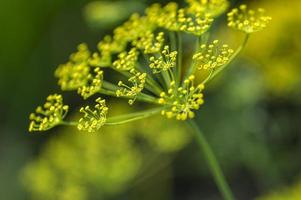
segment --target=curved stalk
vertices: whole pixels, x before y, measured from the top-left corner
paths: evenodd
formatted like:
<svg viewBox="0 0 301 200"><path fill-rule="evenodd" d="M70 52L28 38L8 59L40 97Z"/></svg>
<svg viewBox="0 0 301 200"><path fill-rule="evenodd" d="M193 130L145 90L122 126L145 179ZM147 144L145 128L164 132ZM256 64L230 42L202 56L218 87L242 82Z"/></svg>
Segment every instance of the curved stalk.
<svg viewBox="0 0 301 200"><path fill-rule="evenodd" d="M189 120L188 123L189 125L193 130L195 134L196 140L199 145L199 146L203 152L206 159L211 172L219 190L225 200L233 200L235 199L226 180L224 176L217 160L209 144L197 125L194 120Z"/></svg>
<svg viewBox="0 0 301 200"><path fill-rule="evenodd" d="M158 107L160 108L156 108L144 111L132 113L115 117L108 118L106 123L104 124L107 125L119 125L134 121L136 121L142 119L147 118L153 115L157 114L163 110L165 108L163 107Z"/></svg>
<svg viewBox="0 0 301 200"><path fill-rule="evenodd" d="M113 125L119 125L135 121L142 119L147 118L153 115L160 113L164 108L165 107L157 107L159 108L155 108L144 111L127 114L114 117L107 118L106 122L104 125L110 126ZM60 125L73 126L77 126L78 122L72 121L63 121L58 124Z"/></svg>

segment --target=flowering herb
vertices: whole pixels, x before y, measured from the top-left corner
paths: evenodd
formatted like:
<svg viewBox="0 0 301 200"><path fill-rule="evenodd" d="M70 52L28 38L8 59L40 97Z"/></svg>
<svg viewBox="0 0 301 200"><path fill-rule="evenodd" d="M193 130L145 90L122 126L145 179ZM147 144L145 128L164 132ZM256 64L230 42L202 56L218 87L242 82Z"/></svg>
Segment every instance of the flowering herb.
<svg viewBox="0 0 301 200"><path fill-rule="evenodd" d="M63 120L69 108L62 104L62 95L55 95L49 96L43 109L38 107L35 114L31 115L30 131L44 131L58 125L75 125L80 130L91 132L101 131L101 126L116 125L138 120L157 114L178 120L188 120L189 123L193 123L190 119L195 118L195 113L204 103L203 93L207 83L211 80L231 63L243 49L251 33L259 31L266 27L271 18L264 15L264 9L248 10L246 5L242 5L228 13L228 26L244 33L246 38L235 51L226 44L222 44L217 40L210 38L210 30L215 18L225 12L229 5L228 0L187 0L188 6L180 9L177 3L169 3L164 6L155 4L146 9L145 15L133 14L128 21L115 29L112 36L105 36L103 40L99 42L97 52L91 52L85 44L79 44L77 52L73 53L67 63L59 66L55 73L62 91L75 90L85 99L97 97L96 104L92 110L89 106L82 107L79 111L85 115L76 122L68 122ZM137 100L151 105L150 109L120 116L108 117L111 109L115 109L106 106L105 96L127 99L129 104L134 105ZM185 58L192 62L183 62L183 35L188 36L195 40L197 47L191 58ZM216 166L218 164L210 162L210 166L215 165L213 171L225 199L233 199L226 184ZM195 75L196 70L209 70L208 76L198 84ZM114 71L121 76L120 80L114 81L107 79L105 74L109 70ZM198 136L198 140L212 160L212 155L203 139ZM192 124L193 128L197 129L196 125ZM192 63L187 66L183 63Z"/></svg>

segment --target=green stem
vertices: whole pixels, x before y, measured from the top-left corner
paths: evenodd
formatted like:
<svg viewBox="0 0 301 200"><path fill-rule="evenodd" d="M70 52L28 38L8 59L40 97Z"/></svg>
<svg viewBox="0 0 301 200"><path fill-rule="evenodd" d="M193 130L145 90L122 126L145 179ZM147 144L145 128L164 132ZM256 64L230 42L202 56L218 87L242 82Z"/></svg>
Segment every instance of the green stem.
<svg viewBox="0 0 301 200"><path fill-rule="evenodd" d="M143 69L140 65L137 65L138 70L144 73L147 73L146 84L146 89L147 89L151 92L159 96L162 91L162 89L159 84L155 81L154 80L151 73L150 74L147 70ZM148 58L145 54L143 54L145 58L145 59L149 59ZM147 64L148 64L149 60L146 60Z"/></svg>
<svg viewBox="0 0 301 200"><path fill-rule="evenodd" d="M156 108L151 109L144 111L131 113L114 117L107 118L105 125L111 126L112 125L119 125L135 121L142 119L147 118L153 115L160 113L164 108L165 107L158 107ZM59 125L72 126L77 126L78 122L72 121L63 121L59 123Z"/></svg>
<svg viewBox="0 0 301 200"><path fill-rule="evenodd" d="M167 71L162 71L161 73L165 83L165 87L168 91L168 89L170 86L170 81L171 83L170 77Z"/></svg>
<svg viewBox="0 0 301 200"><path fill-rule="evenodd" d="M178 57L177 61L178 61L177 65L176 76L176 83L179 83L176 85L180 85L181 78L182 72L182 62L183 62L182 58L183 54L182 39L181 35L178 31L177 33L177 44L178 50L177 48L178 53L177 57Z"/></svg>
<svg viewBox="0 0 301 200"><path fill-rule="evenodd" d="M212 174L219 190L225 200L233 200L235 199L225 178L220 167L216 158L210 146L202 132L200 130L195 121L189 119L188 123L192 129L193 129L198 143L200 147L203 152L209 166Z"/></svg>
<svg viewBox="0 0 301 200"><path fill-rule="evenodd" d="M153 115L157 114L163 110L165 108L163 107L158 107L160 108L156 108L144 111L132 113L124 115L108 118L106 123L104 124L107 125L119 125L142 119L147 118Z"/></svg>
<svg viewBox="0 0 301 200"><path fill-rule="evenodd" d="M110 96L117 97L116 92L120 87L117 86L111 83L104 81L103 86L104 87L100 89L99 93L104 94ZM154 97L144 93L139 93L137 97L137 100L146 102L151 103L158 104L158 102L157 98ZM128 99L132 97L122 96L118 97L120 98L124 98Z"/></svg>
<svg viewBox="0 0 301 200"><path fill-rule="evenodd" d="M78 122L70 121L63 121L59 123L59 125L72 126L77 126Z"/></svg>
<svg viewBox="0 0 301 200"><path fill-rule="evenodd" d="M184 79L183 80L186 80L190 75L194 73L196 67L196 63L193 59L191 62L191 63L185 73ZM201 35L200 37L196 37L196 45L193 55L199 51L200 45L202 41ZM182 82L182 86L184 85L184 81Z"/></svg>

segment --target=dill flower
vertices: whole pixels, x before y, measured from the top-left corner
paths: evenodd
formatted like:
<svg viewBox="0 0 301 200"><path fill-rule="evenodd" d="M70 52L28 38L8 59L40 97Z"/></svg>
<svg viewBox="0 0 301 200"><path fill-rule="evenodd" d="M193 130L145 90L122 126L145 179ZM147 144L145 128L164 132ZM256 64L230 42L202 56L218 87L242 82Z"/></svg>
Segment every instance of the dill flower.
<svg viewBox="0 0 301 200"><path fill-rule="evenodd" d="M105 124L106 120L106 116L108 111L108 107L106 107L105 100L103 100L100 98L96 99L96 101L97 104L94 106L94 110L91 109L90 106L82 107L79 111L85 115L81 118L80 119L77 126L79 130L84 131L90 132L94 132L98 130Z"/></svg>
<svg viewBox="0 0 301 200"><path fill-rule="evenodd" d="M179 9L177 3L169 3L164 7L160 7L160 5L156 4L145 11L151 22L152 22L158 26L166 29L172 31L178 31L185 32L199 36L201 35L209 29L213 21L213 19L210 14L194 13L189 13L184 9Z"/></svg>
<svg viewBox="0 0 301 200"><path fill-rule="evenodd" d="M189 5L188 7L188 11L194 13L205 13L209 14L214 17L219 15L225 12L229 5L229 2L226 0L186 0Z"/></svg>
<svg viewBox="0 0 301 200"><path fill-rule="evenodd" d="M161 114L166 116L168 118L174 118L174 117L178 120L185 120L189 119L194 118L195 114L192 110L198 110L200 106L204 103L203 97L203 93L202 92L204 88L204 84L200 84L196 86L194 86L194 82L195 76L191 75L188 79L184 80L184 84L183 87L175 88L175 84L174 82L172 83L170 88L167 93L163 92L160 95L159 103L163 105L168 105L172 106L168 109L162 111Z"/></svg>
<svg viewBox="0 0 301 200"><path fill-rule="evenodd" d="M86 84L90 69L89 68L88 61L91 55L90 51L88 49L87 45L83 43L78 46L78 51L72 54L71 53L70 60L65 64L59 65L55 72L55 76L59 79L58 83L61 87L62 90L76 90L80 87Z"/></svg>
<svg viewBox="0 0 301 200"><path fill-rule="evenodd" d="M131 43L135 46L140 49L144 51L142 52L146 54L151 54L158 53L161 49L164 42L164 32L160 32L156 35L150 31L147 31L145 34L139 37Z"/></svg>
<svg viewBox="0 0 301 200"><path fill-rule="evenodd" d="M86 85L82 86L83 87L78 88L78 94L79 94L85 99L89 98L91 96L100 91L102 85L103 77L103 71L101 71L99 67L98 67L94 69L94 71L95 75L93 77L93 74L89 74L87 77L88 81L87 81Z"/></svg>
<svg viewBox="0 0 301 200"><path fill-rule="evenodd" d="M129 42L133 41L138 38L138 37L143 36L146 31L153 31L155 27L153 23L150 22L146 16L141 16L137 13L136 13L132 15L128 21L127 21L122 25L118 27L114 30L114 40L117 41L121 41L125 44Z"/></svg>
<svg viewBox="0 0 301 200"><path fill-rule="evenodd" d="M123 48L119 47L122 49L118 49L119 45L115 45L117 44L112 40L111 36L105 36L102 41L99 42L97 46L100 53L99 54L101 55L95 54L96 56L93 58L97 58L98 62L102 64L103 67L107 67L111 65L112 63L112 53L116 51L122 50Z"/></svg>
<svg viewBox="0 0 301 200"><path fill-rule="evenodd" d="M147 73L141 73L134 70L131 70L131 74L134 76L131 76L128 80L129 84L130 83L132 84L130 86L125 84L123 81L119 81L117 85L121 88L116 91L117 98L118 97L122 97L120 96L132 98L127 102L131 105L135 102L136 99L138 94L143 90L145 85Z"/></svg>
<svg viewBox="0 0 301 200"><path fill-rule="evenodd" d="M230 27L246 33L251 33L255 32L260 31L265 28L270 21L271 21L271 17L265 15L265 10L261 8L260 8L255 11L256 10L247 9L247 5L242 5L238 8L231 9L233 10L227 14L228 16L228 26Z"/></svg>
<svg viewBox="0 0 301 200"><path fill-rule="evenodd" d="M218 40L214 40L211 44L207 45L201 45L200 48L200 52L195 54L194 53L193 60L197 61L197 66L201 69L213 69L221 66L227 63L232 55L233 55L234 51L233 49L229 48L229 46L225 44L221 46L219 46L219 42Z"/></svg>
<svg viewBox="0 0 301 200"><path fill-rule="evenodd" d="M154 4L147 8L145 12L148 19L151 23L155 24L160 27L165 27L169 24L173 23L177 16L178 4L174 2L171 2L169 3L163 7L159 4Z"/></svg>
<svg viewBox="0 0 301 200"><path fill-rule="evenodd" d="M68 106L63 104L63 100L62 96L57 94L52 94L54 95L49 95L46 100L46 103L42 106L38 106L36 109L35 113L30 114L30 119L31 121L29 126L29 130L30 132L35 131L45 131L50 129L62 123L64 118L65 117L67 113L69 108Z"/></svg>
<svg viewBox="0 0 301 200"><path fill-rule="evenodd" d="M166 45L158 58L154 57L155 56L150 57L150 63L149 67L153 70L153 73L159 73L162 71L166 71L176 66L176 61L177 51L174 51L170 52L170 47L167 45Z"/></svg>
<svg viewBox="0 0 301 200"><path fill-rule="evenodd" d="M210 27L212 22L213 22L213 18L211 18L211 15L207 14L203 15L199 13L197 13L193 16L188 16L185 10L183 9L179 9L177 19L175 19L174 23L167 26L167 28L169 28L172 30L179 30L193 34L199 36L206 32Z"/></svg>
<svg viewBox="0 0 301 200"><path fill-rule="evenodd" d="M136 49L137 48L133 48L128 52L123 52L118 55L118 59L114 62L113 63L113 67L114 67L119 70L123 70L128 71L135 68L139 53Z"/></svg>

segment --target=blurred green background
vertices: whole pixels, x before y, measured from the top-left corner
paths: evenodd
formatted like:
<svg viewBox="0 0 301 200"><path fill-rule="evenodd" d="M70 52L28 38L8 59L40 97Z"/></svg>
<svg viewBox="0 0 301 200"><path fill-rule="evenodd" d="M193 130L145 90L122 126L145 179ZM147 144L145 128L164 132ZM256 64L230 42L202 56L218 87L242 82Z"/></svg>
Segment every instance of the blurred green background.
<svg viewBox="0 0 301 200"><path fill-rule="evenodd" d="M111 33L112 29L123 22L133 11L142 12L146 6L159 1L125 0L114 1L60 0L0 0L0 114L0 200L35 199L94 199L165 200L221 199L205 163L187 129L183 125L162 124L160 117L151 119L151 123L142 121L138 127L132 124L105 130L103 134L89 136L82 135L73 129L57 128L46 133L32 134L27 133L28 115L48 94L59 91L53 73L57 65L64 62L79 43L85 42L94 47L105 34ZM244 1L255 7L264 7L273 18L271 25L265 30L254 35L243 54L221 77L210 86L206 93L205 106L199 111L197 119L219 159L232 188L239 199L301 200L301 122L301 79L300 75L301 25L301 1L262 0L260 1ZM231 44L236 44L240 33L224 28L218 31L221 38ZM68 94L67 99L75 104L79 100L72 94ZM128 106L115 103L119 110L126 110ZM242 3L243 1L231 1L233 5ZM224 23L225 18L221 17L220 22Z"/></svg>

